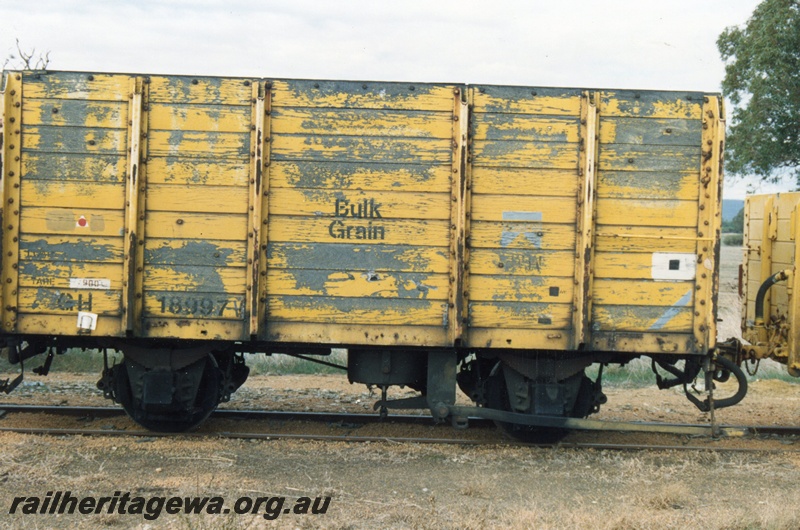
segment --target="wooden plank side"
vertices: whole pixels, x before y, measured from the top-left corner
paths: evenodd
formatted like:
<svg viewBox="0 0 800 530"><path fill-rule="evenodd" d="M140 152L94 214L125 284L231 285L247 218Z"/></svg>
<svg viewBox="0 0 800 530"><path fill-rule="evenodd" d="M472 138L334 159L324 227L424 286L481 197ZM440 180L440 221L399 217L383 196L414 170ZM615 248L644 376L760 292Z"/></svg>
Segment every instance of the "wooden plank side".
<svg viewBox="0 0 800 530"><path fill-rule="evenodd" d="M244 295L220 293L211 293L172 291L158 291L146 290L144 294L144 303L143 312L145 317L170 318L182 318L184 326L188 326L200 319L219 320L242 320L244 316ZM188 335L188 338L197 338L196 335ZM233 338L239 339L239 335Z"/></svg>
<svg viewBox="0 0 800 530"><path fill-rule="evenodd" d="M123 209L125 204L124 187L117 183L86 181L34 180L22 180L21 187L21 202L26 207L46 207L73 208L77 209L86 208Z"/></svg>
<svg viewBox="0 0 800 530"><path fill-rule="evenodd" d="M597 199L613 198L618 199L632 198L643 199L678 200L698 202L700 174L699 170L687 172L664 172L606 171L599 172L597 176Z"/></svg>
<svg viewBox="0 0 800 530"><path fill-rule="evenodd" d="M156 238L177 239L200 239L244 241L248 236L246 215L178 212L157 212L149 211L146 215L147 236Z"/></svg>
<svg viewBox="0 0 800 530"><path fill-rule="evenodd" d="M150 157L162 157L179 155L183 158L208 158L227 157L242 161L249 160L250 152L250 133L203 132L175 130L171 131L149 131L147 141L147 149Z"/></svg>
<svg viewBox="0 0 800 530"><path fill-rule="evenodd" d="M594 256L594 274L596 278L619 279L643 279L641 280L653 279L653 273L654 261L652 253L618 252L597 252Z"/></svg>
<svg viewBox="0 0 800 530"><path fill-rule="evenodd" d="M689 93L652 91L646 90L637 91L631 90L608 90L600 92L600 99L599 108L601 116L640 117L699 120L701 117L704 94L695 92Z"/></svg>
<svg viewBox="0 0 800 530"><path fill-rule="evenodd" d="M282 108L278 107L271 114L271 135L283 134L363 136L433 138L448 139L452 138L452 112L441 112L410 110L380 109L336 109Z"/></svg>
<svg viewBox="0 0 800 530"><path fill-rule="evenodd" d="M60 289L70 289L73 284L97 285L106 286L108 290L118 291L122 289L122 263L69 262L27 261L20 262L20 287L44 287Z"/></svg>
<svg viewBox="0 0 800 530"><path fill-rule="evenodd" d="M25 152L22 156L22 175L24 180L61 180L107 182L124 182L126 175L126 157L121 155L71 154L37 153Z"/></svg>
<svg viewBox="0 0 800 530"><path fill-rule="evenodd" d="M570 329L572 317L572 304L511 302L469 302L469 319L470 327L482 328L539 329Z"/></svg>
<svg viewBox="0 0 800 530"><path fill-rule="evenodd" d="M636 199L621 199L601 198L596 201L596 223L603 225L620 225L674 227L693 227L697 226L698 203L693 201Z"/></svg>
<svg viewBox="0 0 800 530"><path fill-rule="evenodd" d="M188 265L164 265L148 264L144 271L144 281L145 289L149 291L178 291L186 293L244 294L246 269L242 267L223 267Z"/></svg>
<svg viewBox="0 0 800 530"><path fill-rule="evenodd" d="M151 211L191 212L203 213L207 212L241 214L246 214L248 210L248 191L246 187L218 186L213 187L192 185L148 184L146 193L147 209Z"/></svg>
<svg viewBox="0 0 800 530"><path fill-rule="evenodd" d="M461 88L454 86L377 82L293 80L275 80L272 84L272 108L289 107L368 109L393 109L427 111L451 111L455 90Z"/></svg>
<svg viewBox="0 0 800 530"><path fill-rule="evenodd" d="M470 240L472 248L519 249L542 250L574 250L576 238L575 227L571 225L549 224L530 222L493 222L477 221L472 223Z"/></svg>
<svg viewBox="0 0 800 530"><path fill-rule="evenodd" d="M268 269L288 268L293 269L314 268L323 270L333 265L344 270L356 270L382 272L388 271L422 273L445 274L449 271L448 253L446 248L402 245L367 245L336 243L279 243L271 240L267 248Z"/></svg>
<svg viewBox="0 0 800 530"><path fill-rule="evenodd" d="M24 234L67 235L75 235L84 237L105 236L119 236L123 233L124 227L123 210L75 209L30 207L21 209L20 229Z"/></svg>
<svg viewBox="0 0 800 530"><path fill-rule="evenodd" d="M187 104L183 103L154 103L149 106L148 115L148 127L150 131L158 130L207 132L248 133L251 125L251 106L215 105Z"/></svg>
<svg viewBox="0 0 800 530"><path fill-rule="evenodd" d="M271 160L359 162L398 163L406 164L423 163L434 163L449 164L452 157L452 140L420 138L398 138L376 137L344 136L279 135L272 138L271 151Z"/></svg>
<svg viewBox="0 0 800 530"><path fill-rule="evenodd" d="M407 164L391 163L374 163L370 162L357 163L333 161L271 161L269 173L270 189L281 188L304 188L337 190L358 189L367 189L375 191L388 191L399 190L419 192L450 192L451 169L448 165L432 163L411 163Z"/></svg>
<svg viewBox="0 0 800 530"><path fill-rule="evenodd" d="M180 156L164 156L149 159L147 165L147 177L148 185L163 184L173 184L203 187L208 186L241 186L246 188L249 184L249 176L250 172L249 161L242 158L241 160L218 158L188 158Z"/></svg>
<svg viewBox="0 0 800 530"><path fill-rule="evenodd" d="M693 306L694 282L690 281L680 282L671 282L646 280L609 279L596 277L593 284L592 302L597 305L625 305L669 307Z"/></svg>
<svg viewBox="0 0 800 530"><path fill-rule="evenodd" d="M620 144L601 144L599 148L598 171L642 171L665 172L686 172L699 170L701 157L700 146L663 146Z"/></svg>
<svg viewBox="0 0 800 530"><path fill-rule="evenodd" d="M430 193L386 191L377 192L371 191L351 191L315 189L304 188L299 189L275 188L270 190L269 210L271 215L321 216L343 218L369 218L376 222L383 219L450 219L450 193Z"/></svg>
<svg viewBox="0 0 800 530"><path fill-rule="evenodd" d="M471 302L534 302L557 303L571 303L573 294L574 284L573 278L513 275L502 276L498 275L478 275L473 272L470 277L469 290L469 297Z"/></svg>
<svg viewBox="0 0 800 530"><path fill-rule="evenodd" d="M469 270L472 275L508 275L561 277L572 278L574 274L574 250L555 251L549 250L510 249L473 248L470 252L469 263Z"/></svg>
<svg viewBox="0 0 800 530"><path fill-rule="evenodd" d="M336 263L329 263L328 267L338 267L334 270L304 269L272 269L267 274L267 292L272 295L295 296L373 298L448 300L449 279L446 274L380 272L369 270L349 270Z"/></svg>
<svg viewBox="0 0 800 530"><path fill-rule="evenodd" d="M580 116L580 89L527 87L499 86L490 86L482 85L473 88L473 95L474 113L496 113L562 116Z"/></svg>
<svg viewBox="0 0 800 530"><path fill-rule="evenodd" d="M599 134L600 144L674 145L695 147L701 144L702 125L700 120L675 119L661 119L630 117L604 117L600 119Z"/></svg>
<svg viewBox="0 0 800 530"><path fill-rule="evenodd" d="M514 114L486 113L476 113L472 122L473 140L513 140L535 142L577 143L579 139L579 116L571 117L537 116Z"/></svg>
<svg viewBox="0 0 800 530"><path fill-rule="evenodd" d="M621 225L597 225L596 230L596 239L595 254L602 252L620 252L643 253L664 252L695 253L697 243L697 232L692 228L656 227Z"/></svg>
<svg viewBox="0 0 800 530"><path fill-rule="evenodd" d="M569 143L510 141L474 141L473 146L473 162L475 166L521 168L550 169L572 169L577 171L578 159L578 145Z"/></svg>
<svg viewBox="0 0 800 530"><path fill-rule="evenodd" d="M23 104L22 113L23 123L27 126L79 126L95 128L127 129L128 107L127 101L123 102L46 99L34 99L26 98Z"/></svg>
<svg viewBox="0 0 800 530"><path fill-rule="evenodd" d="M130 88L131 76L120 74L101 74L70 72L59 72L55 73L37 72L23 75L24 91L24 98L47 99L69 99L93 101L128 101L130 96Z"/></svg>
<svg viewBox="0 0 800 530"><path fill-rule="evenodd" d="M145 240L144 251L144 261L147 266L158 265L178 266L185 265L211 267L244 267L246 263L246 245L244 241L234 241L201 239L162 239L148 236Z"/></svg>
<svg viewBox="0 0 800 530"><path fill-rule="evenodd" d="M346 219L305 217L273 216L269 226L269 241L297 243L327 243L334 242L363 244L396 245L408 244L416 246L445 246L449 245L450 227L449 221L439 220L399 220L391 219L374 221L359 219Z"/></svg>
<svg viewBox="0 0 800 530"><path fill-rule="evenodd" d="M500 190L509 195L553 196L576 197L578 189L578 177L576 169L535 169L513 168L495 168L479 166L473 167L472 176L472 194L493 194Z"/></svg>
<svg viewBox="0 0 800 530"><path fill-rule="evenodd" d="M149 100L154 103L158 102L196 104L237 105L249 106L252 98L252 79L207 77L169 76L153 76L148 79Z"/></svg>
<svg viewBox="0 0 800 530"><path fill-rule="evenodd" d="M127 149L127 131L120 129L109 129L93 127L66 127L41 125L37 127L26 127L22 136L22 150L52 153L97 154L124 154Z"/></svg>
<svg viewBox="0 0 800 530"><path fill-rule="evenodd" d="M645 332L691 333L693 322L693 311L691 307L677 307L679 308L654 306L612 305L594 305L592 309L592 320L598 331Z"/></svg>
<svg viewBox="0 0 800 530"><path fill-rule="evenodd" d="M297 296L269 296L267 302L267 320L312 323L367 324L411 326L438 326L445 327L447 315L447 304L439 300L427 300L384 298L348 298Z"/></svg>
<svg viewBox="0 0 800 530"><path fill-rule="evenodd" d="M20 287L19 292L19 313L35 314L76 315L80 311L85 311L107 316L112 315L121 315L121 291L109 291L89 289L62 289L42 287Z"/></svg>
<svg viewBox="0 0 800 530"><path fill-rule="evenodd" d="M85 263L122 263L123 255L123 241L121 237L45 236L30 234L22 234L20 238L20 259L27 261L43 261Z"/></svg>
<svg viewBox="0 0 800 530"><path fill-rule="evenodd" d="M574 223L576 219L576 199L572 198L502 195L485 195L473 193L472 200L471 218L475 221L501 221L508 220L514 213L537 214L542 223ZM502 188L496 191L507 191Z"/></svg>

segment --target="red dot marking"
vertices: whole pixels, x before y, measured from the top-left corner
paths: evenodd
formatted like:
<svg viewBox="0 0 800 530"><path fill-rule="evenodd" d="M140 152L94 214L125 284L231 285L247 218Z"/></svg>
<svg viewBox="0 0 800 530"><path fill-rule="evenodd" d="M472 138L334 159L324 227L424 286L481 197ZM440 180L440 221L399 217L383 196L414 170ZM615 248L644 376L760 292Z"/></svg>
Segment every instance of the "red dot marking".
<svg viewBox="0 0 800 530"><path fill-rule="evenodd" d="M88 224L86 219L84 218L86 217L80 217L78 221L78 225L81 227L85 227Z"/></svg>

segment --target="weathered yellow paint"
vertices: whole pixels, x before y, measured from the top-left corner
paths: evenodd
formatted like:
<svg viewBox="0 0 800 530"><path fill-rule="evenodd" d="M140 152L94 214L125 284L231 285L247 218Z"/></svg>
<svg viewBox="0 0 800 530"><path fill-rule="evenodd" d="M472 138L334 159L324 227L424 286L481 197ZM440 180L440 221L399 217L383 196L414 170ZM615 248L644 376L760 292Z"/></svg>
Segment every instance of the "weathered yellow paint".
<svg viewBox="0 0 800 530"><path fill-rule="evenodd" d="M410 85L395 85L391 83L367 83L345 82L338 86L327 83L322 83L282 80L275 80L272 85L273 108L285 107L386 109L426 111L437 111L442 110L451 111L455 86ZM386 89L394 85L399 87L396 94L388 94ZM312 84L321 85L316 88Z"/></svg>
<svg viewBox="0 0 800 530"><path fill-rule="evenodd" d="M168 211L195 212L199 213L208 212L244 214L248 211L247 196L248 198L247 188L242 187L220 186L215 187L190 185L168 185L152 184L147 186L147 210L152 211Z"/></svg>
<svg viewBox="0 0 800 530"><path fill-rule="evenodd" d="M503 274L511 276L518 275L527 275L572 278L572 269L574 265L574 251L532 251L525 249L505 249L473 248L470 254L470 270L472 275L496 275Z"/></svg>
<svg viewBox="0 0 800 530"><path fill-rule="evenodd" d="M557 118L549 116L510 115L493 114L477 114L476 121L474 140L495 140L499 139L527 141L540 141L551 137L554 141L576 143L579 139L579 124L577 118Z"/></svg>
<svg viewBox="0 0 800 530"><path fill-rule="evenodd" d="M125 75L84 73L61 73L57 75L38 76L34 75L25 77L25 98L30 99L71 99L93 101L127 101L129 97L129 88L131 76Z"/></svg>
<svg viewBox="0 0 800 530"><path fill-rule="evenodd" d="M693 314L691 307L674 308L668 307L648 307L628 305L621 306L605 305L594 305L592 313L593 322L597 331L619 331L643 333L647 332L660 333L690 333L692 328ZM631 348L625 351L636 351L637 341L630 339ZM659 319L663 319L663 325L658 325Z"/></svg>
<svg viewBox="0 0 800 530"><path fill-rule="evenodd" d="M449 284L447 274L434 274L424 275L392 272L309 270L294 271L277 269L270 269L267 278L267 290L272 295L294 296L298 295L315 296L363 298L406 298L436 300L447 300Z"/></svg>
<svg viewBox="0 0 800 530"><path fill-rule="evenodd" d="M270 193L270 215L301 215L348 219L360 214L376 223L384 219L450 219L450 195L446 193L394 192L379 192L354 190L345 192L340 190L271 188ZM376 215L370 218L370 213Z"/></svg>
<svg viewBox="0 0 800 530"><path fill-rule="evenodd" d="M41 126L42 127L27 127L22 142L22 148L28 150L41 150L46 152L67 153L115 153L120 154L124 153L127 145L126 131L122 130L93 128L82 128L76 131L70 128Z"/></svg>
<svg viewBox="0 0 800 530"><path fill-rule="evenodd" d="M598 278L619 279L652 279L653 257L651 253L617 252L602 252L595 255L594 264L594 273Z"/></svg>
<svg viewBox="0 0 800 530"><path fill-rule="evenodd" d="M376 191L392 191L403 190L409 192L450 193L451 168L445 164L414 165L365 163L359 166L337 162L326 165L321 163L286 161L271 162L269 169L270 189L279 188L310 188L340 190L351 189L362 189Z"/></svg>
<svg viewBox="0 0 800 530"><path fill-rule="evenodd" d="M249 179L249 171L248 162L244 160L216 159L212 160L176 158L172 157L160 157L150 159L147 164L147 179L149 184L177 184L202 187L207 186L247 186Z"/></svg>
<svg viewBox="0 0 800 530"><path fill-rule="evenodd" d="M699 99L695 94L692 100L682 97L675 98L672 93L663 93L663 97L656 94L653 98L641 98L642 92L638 92L639 98L636 92L627 91L623 92L617 91L600 91L600 110L601 116L624 116L672 119L673 118L686 119L700 119L702 110L702 95Z"/></svg>
<svg viewBox="0 0 800 530"><path fill-rule="evenodd" d="M357 242L351 245L332 243L327 244L301 243L286 243L274 242L269 244L267 254L269 269L279 269L296 268L299 263L325 264L349 270L368 270L378 272L404 272L446 274L449 269L449 255L445 248L414 245L362 245Z"/></svg>
<svg viewBox="0 0 800 530"><path fill-rule="evenodd" d="M698 182L700 178L698 171L679 173L672 172L666 173L653 172L609 171L598 172L598 181L597 194L598 198L635 199L651 199L689 201L697 202L699 195Z"/></svg>
<svg viewBox="0 0 800 530"><path fill-rule="evenodd" d="M120 182L124 180L126 171L126 158L120 155L106 156L67 153L63 154L34 152L26 154L21 163L21 170L23 175L32 180L67 180L90 181Z"/></svg>
<svg viewBox="0 0 800 530"><path fill-rule="evenodd" d="M52 99L26 99L22 113L23 123L29 126L51 125L92 127L122 129L127 129L128 106L127 102L91 101Z"/></svg>
<svg viewBox="0 0 800 530"><path fill-rule="evenodd" d="M578 148L576 144L514 141L475 141L473 145L473 159L476 166L522 168L553 169L562 169L577 168L577 160Z"/></svg>
<svg viewBox="0 0 800 530"><path fill-rule="evenodd" d="M243 220L247 217L242 215L202 213L170 212L160 212L148 211L146 219L146 237L184 239L197 239L206 240L210 239L231 240L247 240L247 227Z"/></svg>
<svg viewBox="0 0 800 530"><path fill-rule="evenodd" d="M665 200L630 199L615 199L608 198L597 201L597 224L608 225L622 225L668 227L695 227L698 211L698 203L693 201Z"/></svg>
<svg viewBox="0 0 800 530"><path fill-rule="evenodd" d="M154 103L149 108L149 127L152 132L156 130L249 133L250 125L250 106L214 105L187 105L183 103L176 105Z"/></svg>
<svg viewBox="0 0 800 530"><path fill-rule="evenodd" d="M76 314L63 315L49 314L45 316L40 314L20 314L18 318L17 331L22 334L28 334L60 336L77 333L77 319ZM124 336L124 332L120 330L119 317L115 315L99 315L97 321L96 329L91 333L95 336L106 337L113 337Z"/></svg>
<svg viewBox="0 0 800 530"><path fill-rule="evenodd" d="M304 322L284 322L268 320L267 325L268 330L267 337L270 341L294 343L331 344L359 344L373 346L406 346L427 347L431 344L447 344L447 330L440 326L409 326L388 328L384 324L376 325L354 323L354 325L317 323L310 325Z"/></svg>
<svg viewBox="0 0 800 530"><path fill-rule="evenodd" d="M189 104L211 104L244 105L249 106L251 102L252 81L248 79L235 79L200 77L153 76L148 79L150 101Z"/></svg>
<svg viewBox="0 0 800 530"><path fill-rule="evenodd" d="M578 175L574 168L570 169L533 169L474 167L472 171L472 188L473 194L495 194L502 190L506 194L511 196L530 195L544 197L552 196L561 197L575 197L578 190Z"/></svg>
<svg viewBox="0 0 800 530"><path fill-rule="evenodd" d="M89 262L78 263L62 262L29 261L21 266L19 281L21 287L43 287L57 289L70 289L70 279L107 280L111 283L109 290L118 291L122 289L122 264L95 263Z"/></svg>
<svg viewBox="0 0 800 530"><path fill-rule="evenodd" d="M123 257L123 248L122 237L104 237L89 235L85 236L48 236L33 233L20 236L20 260L27 261L48 261L80 263L122 263Z"/></svg>
<svg viewBox="0 0 800 530"><path fill-rule="evenodd" d="M363 136L408 137L450 139L453 119L449 112L383 110L365 109L337 109L277 108L272 115L273 121L272 134L296 134L320 136L332 135Z"/></svg>
<svg viewBox="0 0 800 530"><path fill-rule="evenodd" d="M124 208L124 188L117 183L62 181L37 181L23 180L21 187L21 195L23 203L28 207L93 209L98 208L118 210Z"/></svg>
<svg viewBox="0 0 800 530"><path fill-rule="evenodd" d="M649 254L653 252L669 252L690 253L694 252L698 238L696 230L689 228L668 228L629 226L596 226L596 254L600 252L640 252ZM707 241L713 241L710 237Z"/></svg>
<svg viewBox="0 0 800 530"><path fill-rule="evenodd" d="M499 195L479 195L474 193L472 199L472 220L477 221L495 221L500 222L504 220L504 216L510 212L536 213L540 215L542 223L572 223L576 222L575 198L521 196Z"/></svg>
<svg viewBox="0 0 800 530"><path fill-rule="evenodd" d="M657 306L667 308L675 307L678 302L682 300L680 307L690 306L693 300L694 282L636 281L621 279L605 279L596 274L594 285L593 297L596 304L601 304L627 306Z"/></svg>
<svg viewBox="0 0 800 530"><path fill-rule="evenodd" d="M223 293L232 293L243 294L245 290L245 269L230 267L211 267L168 265L156 265L150 264L144 272L145 288L151 291L169 291Z"/></svg>
<svg viewBox="0 0 800 530"><path fill-rule="evenodd" d="M249 152L249 134L237 133L216 133L188 131L164 131L156 130L148 133L148 150L151 157L161 157L179 155L183 157L227 157L237 159L245 159Z"/></svg>
<svg viewBox="0 0 800 530"><path fill-rule="evenodd" d="M34 233L46 235L55 235L60 234L82 236L118 236L122 235L124 228L123 212L118 210L78 209L31 207L22 209L20 216L21 229L27 233ZM87 222L86 226L81 227L78 223L81 217L85 218Z"/></svg>
<svg viewBox="0 0 800 530"><path fill-rule="evenodd" d="M493 276L477 275L473 272L470 281L470 300L491 302L496 301L534 302L555 303L570 303L572 299L574 283L572 278L561 278L557 277L543 278L532 276Z"/></svg>
<svg viewBox="0 0 800 530"><path fill-rule="evenodd" d="M470 326L478 328L495 328L564 330L570 328L572 317L572 304L540 303L525 303L507 302L503 303L471 302L469 316ZM502 335L504 330L498 334Z"/></svg>
<svg viewBox="0 0 800 530"><path fill-rule="evenodd" d="M375 138L355 136L321 136L301 135L297 136L279 135L273 138L271 148L273 157L280 160L300 160L362 162L443 163L449 163L451 155L451 141L447 140L422 138L395 138L381 137Z"/></svg>
<svg viewBox="0 0 800 530"><path fill-rule="evenodd" d="M389 304L381 304L374 309L367 305L359 305L355 303L340 303L336 298L292 297L269 296L267 303L268 319L291 322L315 323L366 324L372 325L427 326L439 324L444 327L447 303L437 300L408 300L411 304L399 304L402 299L388 300Z"/></svg>
<svg viewBox="0 0 800 530"><path fill-rule="evenodd" d="M527 99L509 99L497 96L477 90L473 92L473 100L475 113L485 112L486 107L497 107L502 108L504 112L511 114L525 114L559 116L578 116L580 112L580 98L576 96L572 97L558 97L542 95L532 95Z"/></svg>
<svg viewBox="0 0 800 530"><path fill-rule="evenodd" d="M469 339L473 347L498 348L516 348L534 350L543 350L566 351L573 347L570 331L550 330L514 329L505 328L501 329L481 328L471 328L469 332Z"/></svg>
<svg viewBox="0 0 800 530"><path fill-rule="evenodd" d="M377 220L324 217L304 217L274 216L269 223L269 241L311 243L316 242L329 243L393 245L411 243L422 246L437 246L448 240L449 223L444 220Z"/></svg>
<svg viewBox="0 0 800 530"><path fill-rule="evenodd" d="M477 222L472 223L471 234L471 244L473 248L514 248L534 250L559 250L574 249L575 243L575 230L574 226L563 224L554 224L511 222Z"/></svg>
<svg viewBox="0 0 800 530"><path fill-rule="evenodd" d="M142 335L149 338L158 338L173 339L177 337L198 338L205 340L246 340L243 323L231 320L224 320L176 318L168 318L164 317L154 318L143 318Z"/></svg>
<svg viewBox="0 0 800 530"><path fill-rule="evenodd" d="M48 314L61 315L70 314L75 316L69 329L74 334L76 330L76 319L78 311L90 311L97 314L109 316L121 314L121 292L90 289L61 289L38 287L19 287L19 312L30 314Z"/></svg>

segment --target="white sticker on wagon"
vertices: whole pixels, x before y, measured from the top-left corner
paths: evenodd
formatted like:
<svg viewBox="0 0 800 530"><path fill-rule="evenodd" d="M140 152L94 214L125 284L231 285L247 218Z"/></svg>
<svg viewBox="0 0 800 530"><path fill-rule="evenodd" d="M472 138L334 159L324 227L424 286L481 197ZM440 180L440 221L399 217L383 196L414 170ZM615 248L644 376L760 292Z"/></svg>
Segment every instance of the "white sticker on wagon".
<svg viewBox="0 0 800 530"><path fill-rule="evenodd" d="M70 278L70 288L77 289L86 289L111 290L111 283L110 279L99 279L77 278Z"/></svg>
<svg viewBox="0 0 800 530"><path fill-rule="evenodd" d="M78 311L77 325L78 329L88 331L92 331L96 330L97 322L98 315L94 313Z"/></svg>
<svg viewBox="0 0 800 530"><path fill-rule="evenodd" d="M696 273L696 257L694 253L667 253L657 252L652 254L652 260L651 277L656 280L671 281L691 280L695 279Z"/></svg>

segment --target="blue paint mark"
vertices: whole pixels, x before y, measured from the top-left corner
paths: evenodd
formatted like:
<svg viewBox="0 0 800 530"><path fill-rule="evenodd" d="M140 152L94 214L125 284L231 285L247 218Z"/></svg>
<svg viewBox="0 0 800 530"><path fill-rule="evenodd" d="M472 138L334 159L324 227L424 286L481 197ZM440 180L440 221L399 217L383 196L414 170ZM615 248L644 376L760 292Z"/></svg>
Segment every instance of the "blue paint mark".
<svg viewBox="0 0 800 530"><path fill-rule="evenodd" d="M503 230L501 237L501 246L505 248L509 246L521 235L525 237L535 249L541 248L542 236L543 236L542 227L542 212L536 212L512 211L502 212L502 217L503 221L518 221L533 222L536 224L530 225L530 224L524 226L529 230L508 228Z"/></svg>
<svg viewBox="0 0 800 530"><path fill-rule="evenodd" d="M671 307L666 310L656 321L650 328L650 330L659 330L666 326L668 322L678 315L680 311L679 308L688 306L691 302L692 296L692 289L691 289L683 296Z"/></svg>

